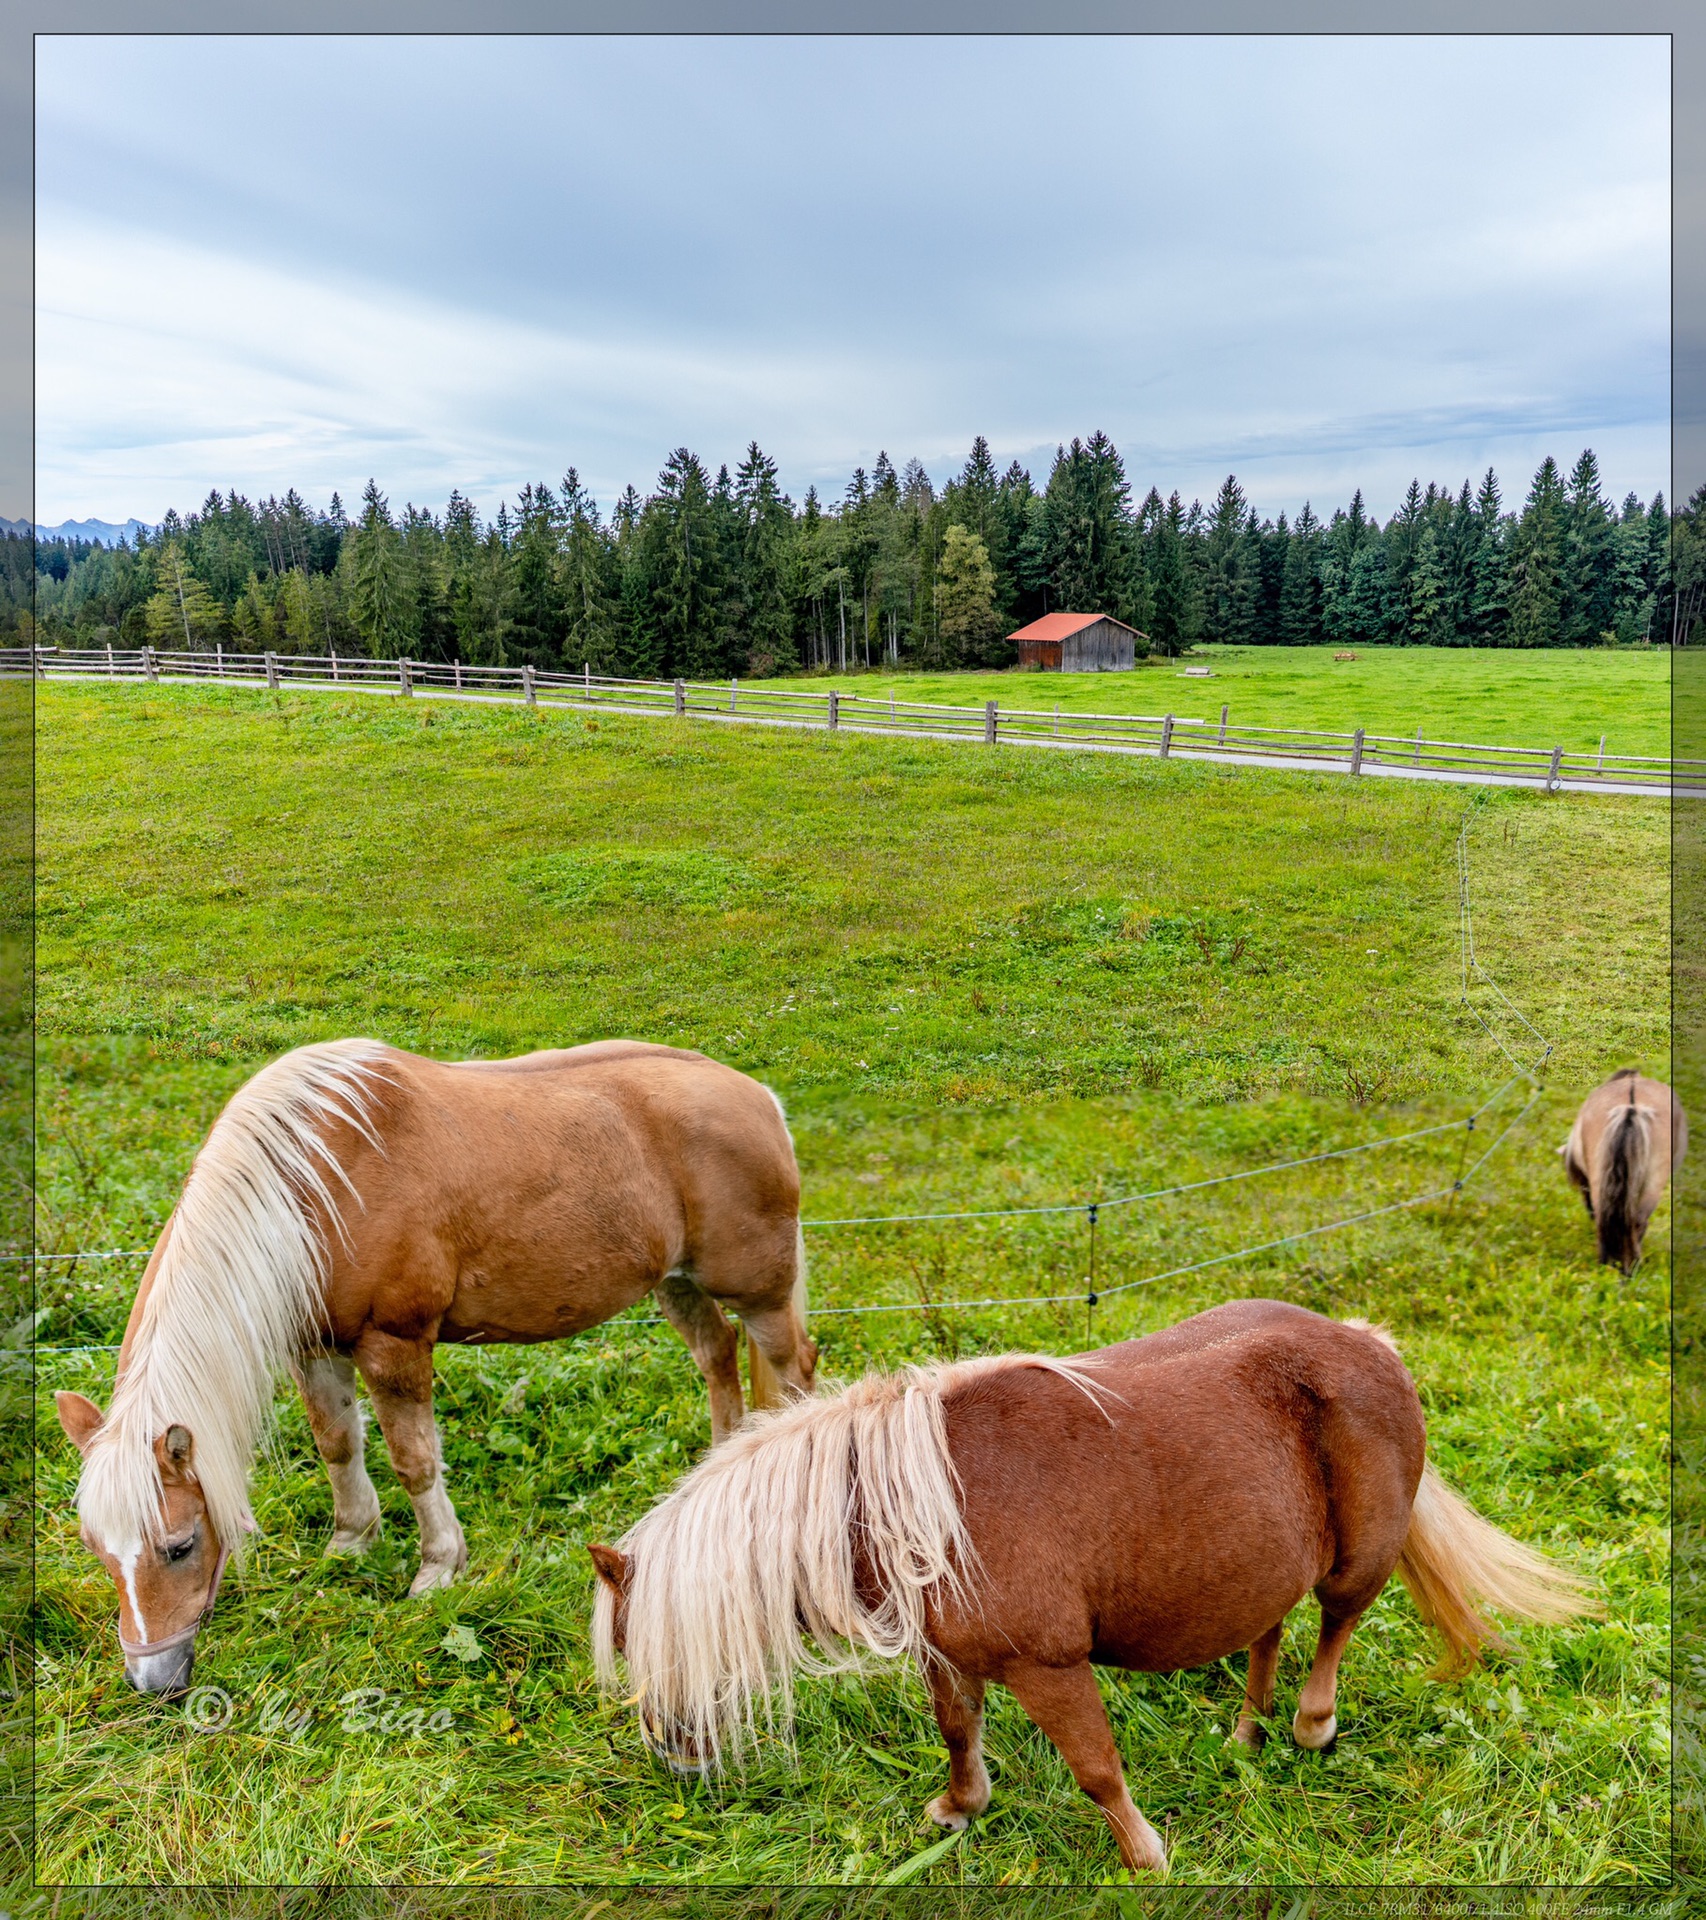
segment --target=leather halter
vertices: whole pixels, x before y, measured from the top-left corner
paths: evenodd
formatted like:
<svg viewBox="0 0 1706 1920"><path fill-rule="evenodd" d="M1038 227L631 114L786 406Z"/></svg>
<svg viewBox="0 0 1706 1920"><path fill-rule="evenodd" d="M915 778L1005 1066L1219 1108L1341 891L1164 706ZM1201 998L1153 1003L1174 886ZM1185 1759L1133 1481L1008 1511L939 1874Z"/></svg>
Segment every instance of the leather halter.
<svg viewBox="0 0 1706 1920"><path fill-rule="evenodd" d="M122 1625L118 1628L118 1638L121 1649L127 1656L145 1656L171 1650L191 1640L212 1615L230 1552L229 1548L222 1544L205 1601L198 1615L187 1625L157 1640L137 1642L129 1639L123 1634Z"/></svg>

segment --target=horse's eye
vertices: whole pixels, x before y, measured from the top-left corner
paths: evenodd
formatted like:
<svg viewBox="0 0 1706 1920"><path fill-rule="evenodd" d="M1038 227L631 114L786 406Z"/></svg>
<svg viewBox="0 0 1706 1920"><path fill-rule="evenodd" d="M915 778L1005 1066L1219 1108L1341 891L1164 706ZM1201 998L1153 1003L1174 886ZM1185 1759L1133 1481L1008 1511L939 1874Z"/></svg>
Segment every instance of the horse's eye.
<svg viewBox="0 0 1706 1920"><path fill-rule="evenodd" d="M165 1557L170 1562L177 1562L189 1556L195 1544L193 1538L186 1541L167 1544L165 1551Z"/></svg>

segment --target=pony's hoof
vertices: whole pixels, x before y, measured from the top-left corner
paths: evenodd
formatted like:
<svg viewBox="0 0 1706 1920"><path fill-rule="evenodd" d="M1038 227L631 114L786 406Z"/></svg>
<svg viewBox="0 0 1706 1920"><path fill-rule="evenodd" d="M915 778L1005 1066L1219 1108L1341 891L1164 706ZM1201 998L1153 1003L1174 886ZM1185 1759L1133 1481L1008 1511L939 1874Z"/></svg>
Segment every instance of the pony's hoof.
<svg viewBox="0 0 1706 1920"><path fill-rule="evenodd" d="M366 1554L379 1538L381 1529L380 1520L376 1519L363 1528L340 1528L333 1533L324 1550L327 1556L354 1557Z"/></svg>
<svg viewBox="0 0 1706 1920"><path fill-rule="evenodd" d="M1121 1848L1124 1862L1130 1871L1166 1875L1169 1862L1160 1834L1140 1814L1137 1834L1129 1846Z"/></svg>
<svg viewBox="0 0 1706 1920"><path fill-rule="evenodd" d="M1252 1756L1260 1753L1265 1745L1266 1731L1259 1723L1248 1718L1239 1722L1231 1738L1239 1747Z"/></svg>
<svg viewBox="0 0 1706 1920"><path fill-rule="evenodd" d="M954 1831L964 1831L969 1828L974 1814L950 1801L950 1796L945 1793L931 1800L925 1807L926 1814L938 1826Z"/></svg>
<svg viewBox="0 0 1706 1920"><path fill-rule="evenodd" d="M410 1597L420 1597L430 1592L453 1584L459 1570L458 1565L447 1563L422 1564L412 1583L409 1591Z"/></svg>
<svg viewBox="0 0 1706 1920"><path fill-rule="evenodd" d="M1300 1748L1310 1751L1323 1751L1331 1745L1336 1736L1336 1714L1329 1714L1323 1722L1307 1718L1299 1711L1294 1718L1293 1727L1294 1740Z"/></svg>

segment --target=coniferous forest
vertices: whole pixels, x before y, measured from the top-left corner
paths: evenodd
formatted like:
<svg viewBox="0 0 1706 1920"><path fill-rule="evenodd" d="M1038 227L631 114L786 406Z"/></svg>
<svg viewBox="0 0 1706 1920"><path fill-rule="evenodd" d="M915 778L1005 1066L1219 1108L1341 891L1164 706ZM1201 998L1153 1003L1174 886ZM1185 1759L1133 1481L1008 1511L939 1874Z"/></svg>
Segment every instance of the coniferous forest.
<svg viewBox="0 0 1706 1920"><path fill-rule="evenodd" d="M1415 482L1384 526L1356 494L1346 506L1263 519L1231 476L1210 503L1134 491L1115 446L1100 433L1059 450L1043 489L1016 462L1000 473L981 436L957 476L938 488L917 461L857 469L839 502L783 494L774 462L753 443L732 473L678 448L645 498L630 485L606 518L571 467L559 485L531 484L487 522L458 491L441 511L391 504L372 481L352 514L336 495L317 511L294 491L259 502L215 491L187 518L174 512L133 547L8 536L0 546L0 621L14 643L358 653L657 677L717 678L870 666L995 667L1014 661L1008 632L1050 610L1110 612L1143 632L1151 652L1174 655L1196 642L1513 647L1685 644L1706 610L1706 486L1673 516L1662 499L1607 501L1591 450L1565 471L1547 457L1520 501L1506 502L1494 471L1457 489Z"/></svg>

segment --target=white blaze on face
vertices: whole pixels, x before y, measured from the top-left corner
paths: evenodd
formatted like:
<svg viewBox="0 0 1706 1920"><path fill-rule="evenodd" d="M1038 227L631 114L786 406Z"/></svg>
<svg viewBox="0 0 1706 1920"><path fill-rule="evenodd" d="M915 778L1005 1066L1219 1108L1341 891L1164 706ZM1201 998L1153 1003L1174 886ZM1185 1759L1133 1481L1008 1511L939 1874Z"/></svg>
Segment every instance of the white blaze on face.
<svg viewBox="0 0 1706 1920"><path fill-rule="evenodd" d="M149 1639L147 1624L139 1602L135 1581L135 1573L141 1550L140 1540L129 1544L122 1552L115 1554L132 1618L136 1628L135 1638L143 1642Z"/></svg>

